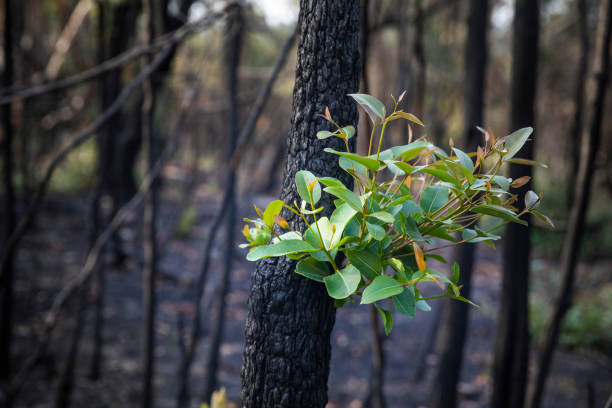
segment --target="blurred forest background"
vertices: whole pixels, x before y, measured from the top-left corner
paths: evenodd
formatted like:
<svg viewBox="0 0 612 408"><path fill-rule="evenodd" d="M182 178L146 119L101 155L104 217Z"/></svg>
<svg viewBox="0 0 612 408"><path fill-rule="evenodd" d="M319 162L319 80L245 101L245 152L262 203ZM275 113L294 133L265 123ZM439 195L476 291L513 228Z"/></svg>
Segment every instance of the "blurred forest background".
<svg viewBox="0 0 612 408"><path fill-rule="evenodd" d="M224 386L230 406L240 406L240 376L251 265L245 261L238 230L241 218L252 215L252 201L262 208L278 196L286 154L296 62L296 25L300 5L295 0L3 0L0 18L3 36L1 105L2 123L2 259L0 377L3 406L32 407L198 406ZM467 146L465 127L483 126L500 138L514 129L511 109L512 89L531 88L534 112L533 158L549 167L533 167L532 189L543 194L542 212L550 215L556 229L535 218L514 253L507 241L496 250L477 243L470 298L481 307L455 321L444 313L445 302L432 303L432 312L396 318L396 327L388 338L373 332L368 310L353 305L338 311L333 336L328 407L473 407L502 406L495 399L506 394L495 383L504 377L504 342L496 339L515 311L499 307L518 290L503 283L504 262L513 257L528 260L528 332L523 336L532 356L522 374L506 374L508 383L546 378L541 407L603 407L612 389L612 99L592 96L589 80L607 76L596 70L610 45L606 40L607 0L415 0L361 0L361 89L385 102L407 90L402 107L427 124L422 133L441 146ZM481 123L466 123L466 113L479 78L483 84ZM463 325L465 344L442 334L453 323ZM541 363L551 335L556 348L549 371ZM527 13L535 6L535 19L515 25L515 6ZM394 127L390 143L403 144L407 139L407 128ZM357 150L364 152L367 117L361 116ZM512 67L517 58L533 76L513 78ZM579 168L586 158L586 209ZM480 72L465 75L469 62L482 61ZM592 129L598 100L601 110L600 129ZM562 319L557 336L551 328L552 315ZM519 28L531 27L531 34L516 37ZM453 402L440 402L435 395L452 395ZM581 157L580 148L586 143L594 149ZM585 219L571 221L572 208ZM459 361L442 358L449 350ZM560 294L566 301L555 314ZM578 262L563 256L575 252Z"/></svg>

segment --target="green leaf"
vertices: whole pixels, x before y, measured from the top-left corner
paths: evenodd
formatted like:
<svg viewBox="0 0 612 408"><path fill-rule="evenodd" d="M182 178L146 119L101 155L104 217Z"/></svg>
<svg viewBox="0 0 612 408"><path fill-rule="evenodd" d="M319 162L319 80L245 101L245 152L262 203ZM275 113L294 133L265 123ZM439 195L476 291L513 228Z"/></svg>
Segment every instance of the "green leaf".
<svg viewBox="0 0 612 408"><path fill-rule="evenodd" d="M316 137L321 140L324 139L334 136L335 135L331 132L324 130L322 130L317 132Z"/></svg>
<svg viewBox="0 0 612 408"><path fill-rule="evenodd" d="M365 166L357 162L342 156L341 155L338 161L340 167L351 175L355 176L355 172L365 177L368 170Z"/></svg>
<svg viewBox="0 0 612 408"><path fill-rule="evenodd" d="M391 172L395 174L399 172L400 176L406 174L411 174L413 171L413 167L409 164L405 162L401 161L391 160L384 160L385 163L388 167Z"/></svg>
<svg viewBox="0 0 612 408"><path fill-rule="evenodd" d="M372 248L368 248L363 250L347 250L346 254L351 264L355 266L367 279L374 280L379 275L382 268L381 260L376 251Z"/></svg>
<svg viewBox="0 0 612 408"><path fill-rule="evenodd" d="M399 294L392 297L393 304L396 310L400 313L406 315L410 317L414 317L416 313L416 300L414 294L410 288L408 288Z"/></svg>
<svg viewBox="0 0 612 408"><path fill-rule="evenodd" d="M401 283L406 283L409 281L408 277L406 273L406 268L403 262L396 258L390 258L386 261L388 265L390 265L396 272L396 276Z"/></svg>
<svg viewBox="0 0 612 408"><path fill-rule="evenodd" d="M444 282L450 284L451 282L451 280L445 275L441 272L427 269L427 273L431 276L432 275L439 278Z"/></svg>
<svg viewBox="0 0 612 408"><path fill-rule="evenodd" d="M396 220L395 219L392 215L387 212L383 211L379 211L369 214L370 217L373 217L377 219L386 223L392 223Z"/></svg>
<svg viewBox="0 0 612 408"><path fill-rule="evenodd" d="M257 247L247 254L246 260L253 261L269 257L277 257L289 254L301 252L312 252L318 250L306 241L291 239L282 241L275 244Z"/></svg>
<svg viewBox="0 0 612 408"><path fill-rule="evenodd" d="M418 300L416 303L416 308L422 311L426 312L431 311L431 308L428 303L424 300Z"/></svg>
<svg viewBox="0 0 612 408"><path fill-rule="evenodd" d="M364 157L354 153L350 153L338 151L332 148L328 147L324 149L325 152L330 153L341 156L361 164L370 170L376 171L382 166L381 162L373 158Z"/></svg>
<svg viewBox="0 0 612 408"><path fill-rule="evenodd" d="M324 246L328 251L336 245L341 238L341 233L334 233L332 229L332 225L327 217L320 217L316 223L312 223L309 228L304 234L304 238L316 246L320 246L320 242L319 239L323 241ZM326 257L320 260L325 260L328 258ZM319 234L320 231L321 237Z"/></svg>
<svg viewBox="0 0 612 408"><path fill-rule="evenodd" d="M446 264L447 262L447 260L442 256L437 254L433 254L429 253L430 254L425 254L425 259L433 259L441 263Z"/></svg>
<svg viewBox="0 0 612 408"><path fill-rule="evenodd" d="M472 229L466 228L462 231L462 240L472 243L474 243L474 241L472 241L478 237L478 233Z"/></svg>
<svg viewBox="0 0 612 408"><path fill-rule="evenodd" d="M349 94L348 96L352 97L366 112L369 116L372 122L372 123L376 123L377 118L384 120L386 111L383 103L374 97L366 94L361 94L358 93L354 94Z"/></svg>
<svg viewBox="0 0 612 408"><path fill-rule="evenodd" d="M405 218L404 226L406 233L408 237L415 241L423 241L427 239L421 235L421 233L414 218L409 216Z"/></svg>
<svg viewBox="0 0 612 408"><path fill-rule="evenodd" d="M341 181L336 178L332 177L319 177L319 182L328 187L335 187L346 188L346 187Z"/></svg>
<svg viewBox="0 0 612 408"><path fill-rule="evenodd" d="M466 178L467 179L469 183L473 183L475 181L475 177L472 173L472 172L455 162L451 160L445 160L445 162L448 166L452 173L458 178L462 176Z"/></svg>
<svg viewBox="0 0 612 408"><path fill-rule="evenodd" d="M323 190L339 198L347 204L356 211L361 212L363 204L359 196L352 191L345 188L337 187L328 187Z"/></svg>
<svg viewBox="0 0 612 408"><path fill-rule="evenodd" d="M449 188L439 185L433 185L424 189L421 194L419 203L421 208L423 209L425 213L430 213L434 212L438 210L448 203Z"/></svg>
<svg viewBox="0 0 612 408"><path fill-rule="evenodd" d="M530 210L531 213L547 224L550 228L554 229L555 227L554 223L552 222L550 218L543 214L535 210Z"/></svg>
<svg viewBox="0 0 612 408"><path fill-rule="evenodd" d="M514 132L506 137L504 141L505 147L507 149L507 153L503 155L503 160L507 161L513 157L522 147L529 137L533 131L533 128L529 127L525 127Z"/></svg>
<svg viewBox="0 0 612 408"><path fill-rule="evenodd" d="M385 334L388 336L392 329L393 323L393 318L392 314L388 311L376 305L375 306L381 316L383 323Z"/></svg>
<svg viewBox="0 0 612 408"><path fill-rule="evenodd" d="M402 213L403 213L407 216L417 220L420 219L420 218L423 213L423 209L412 200L407 200L409 201L405 201L402 205ZM414 216L417 215L416 217Z"/></svg>
<svg viewBox="0 0 612 408"><path fill-rule="evenodd" d="M310 172L306 170L301 170L296 173L296 186L299 194L302 199L313 206L318 202L321 196L321 188L318 182L316 177ZM312 192L313 200L310 199L308 187L313 184L314 183Z"/></svg>
<svg viewBox="0 0 612 408"><path fill-rule="evenodd" d="M420 140L421 141L416 141L406 145L392 147L391 149L393 153L395 159L400 158L404 161L409 161L417 157L428 145L426 141Z"/></svg>
<svg viewBox="0 0 612 408"><path fill-rule="evenodd" d="M540 199L536 193L530 190L525 194L525 197L524 199L526 208L530 209L535 208L539 205L539 201Z"/></svg>
<svg viewBox="0 0 612 408"><path fill-rule="evenodd" d="M329 295L335 299L343 299L353 294L358 287L361 280L361 276L358 270L352 265L347 265L345 268L331 275L324 277L324 281Z"/></svg>
<svg viewBox="0 0 612 408"><path fill-rule="evenodd" d="M467 299L461 296L451 296L450 298L464 302L476 307L480 307L478 305Z"/></svg>
<svg viewBox="0 0 612 408"><path fill-rule="evenodd" d="M371 235L378 241L384 240L386 233L385 229L381 226L377 224L371 223L367 221L366 222L366 226Z"/></svg>
<svg viewBox="0 0 612 408"><path fill-rule="evenodd" d="M265 224L269 227L273 226L275 221L273 216L280 214L284 204L283 200L275 200L270 203L266 208L263 215L263 220Z"/></svg>
<svg viewBox="0 0 612 408"><path fill-rule="evenodd" d="M287 240L291 239L302 240L303 238L298 232L294 231L290 231L280 235L279 238L275 237L273 239L273 243L277 243L283 240Z"/></svg>
<svg viewBox="0 0 612 408"><path fill-rule="evenodd" d="M456 154L461 165L463 167L469 171L471 174L474 170L474 165L472 159L464 152L458 149L454 148L453 147L452 151Z"/></svg>
<svg viewBox="0 0 612 408"><path fill-rule="evenodd" d="M362 295L361 304L368 304L397 295L404 291L403 286L393 278L385 275L381 275L376 277L365 289Z"/></svg>
<svg viewBox="0 0 612 408"><path fill-rule="evenodd" d="M299 261L296 267L296 273L297 273L307 278L320 282L324 282L324 277L329 275L329 269L326 263L318 261L311 257Z"/></svg>
<svg viewBox="0 0 612 408"><path fill-rule="evenodd" d="M506 208L496 205L485 204L481 204L472 208L471 211L478 213L492 216L504 219L524 225L528 225L525 221L521 220L510 210Z"/></svg>
<svg viewBox="0 0 612 408"><path fill-rule="evenodd" d="M548 165L532 160L520 158L515 158L507 160L505 158L504 160L514 164L526 165L533 166L538 166L544 168L548 168Z"/></svg>
<svg viewBox="0 0 612 408"><path fill-rule="evenodd" d="M457 262L454 262L451 269L452 270L451 277L451 282L456 285L458 283L460 276L460 270L459 266Z"/></svg>
<svg viewBox="0 0 612 408"><path fill-rule="evenodd" d="M347 303L347 299L334 299L334 307L336 308L340 308L346 304Z"/></svg>
<svg viewBox="0 0 612 408"><path fill-rule="evenodd" d="M353 126L349 125L342 128L342 131L345 135L347 139L348 139L352 138L355 134L355 129Z"/></svg>
<svg viewBox="0 0 612 408"><path fill-rule="evenodd" d="M491 178L491 181L495 183L500 186L503 190L507 191L510 187L510 183L512 182L512 179L501 176L495 176Z"/></svg>
<svg viewBox="0 0 612 408"><path fill-rule="evenodd" d="M413 114L402 111L397 111L394 115L410 121L424 127L425 125L414 115Z"/></svg>
<svg viewBox="0 0 612 408"><path fill-rule="evenodd" d="M440 180L451 183L460 188L462 188L462 183L456 178L451 174L439 169L423 169L422 172L425 173L429 174L439 179Z"/></svg>
<svg viewBox="0 0 612 408"><path fill-rule="evenodd" d="M457 242L457 239L453 236L447 231L448 226L444 225L439 226L433 230L428 232L427 235L453 242Z"/></svg>
<svg viewBox="0 0 612 408"><path fill-rule="evenodd" d="M335 234L342 235L347 224L358 212L346 203L341 203L333 212L330 218L331 224L336 226L336 230Z"/></svg>

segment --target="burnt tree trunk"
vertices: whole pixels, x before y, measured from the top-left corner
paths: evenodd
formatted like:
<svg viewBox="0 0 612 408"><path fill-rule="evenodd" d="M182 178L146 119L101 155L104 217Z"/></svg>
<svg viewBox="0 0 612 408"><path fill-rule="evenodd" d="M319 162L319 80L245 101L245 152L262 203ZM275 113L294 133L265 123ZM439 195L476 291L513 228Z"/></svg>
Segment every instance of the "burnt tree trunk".
<svg viewBox="0 0 612 408"><path fill-rule="evenodd" d="M211 396L217 385L217 371L219 363L219 352L223 337L224 317L226 306L226 298L230 288L230 280L235 242L236 214L235 186L236 178L236 169L229 164L226 181L229 197L225 229L225 237L224 264L219 288L211 341L207 366L207 378L204 388L203 400L206 402L210 401ZM227 164L231 162L237 146L239 129L238 128L239 119L238 114L238 72L242 42L244 24L242 6L238 3L234 3L228 10L228 17L226 33L229 39L228 48L226 55L227 86L229 91L230 110L228 119L229 127L229 134L227 156Z"/></svg>
<svg viewBox="0 0 612 408"><path fill-rule="evenodd" d="M15 255L14 250L9 248L10 253L4 254L1 268L0 297L1 301L0 324L0 381L9 381L11 373L11 350L12 332L14 261ZM4 197L2 218L4 243L2 251L6 251L6 245L16 226L15 197L15 191L13 179L13 140L12 107L10 103L2 105L2 153L3 169L2 167ZM10 0L4 0L4 69L2 83L4 88L9 89L13 83L13 46L12 5Z"/></svg>
<svg viewBox="0 0 612 408"><path fill-rule="evenodd" d="M483 126L483 119L487 52L488 0L470 0L467 24L468 28L468 34L465 51L465 83L464 142L467 152L475 151L480 137L480 133L475 126ZM464 347L466 338L470 304L447 299L444 303L444 309L439 354L439 359L434 382L434 391L431 397L430 408L453 408L457 406L457 385L460 379ZM460 246L455 249L454 257L459 265L461 274L461 295L470 298L471 282L476 246L470 243Z"/></svg>
<svg viewBox="0 0 612 408"><path fill-rule="evenodd" d="M359 38L360 46L359 50L361 57L361 91L364 93L369 93L369 84L368 61L370 41L369 13L370 5L370 0L361 0L360 17L360 34ZM358 151L363 154L370 154L369 151L371 148L369 144L372 126L368 119L362 122L362 126L366 136L359 140Z"/></svg>
<svg viewBox="0 0 612 408"><path fill-rule="evenodd" d="M580 249L580 245L589 204L596 156L600 145L605 108L605 99L609 79L610 63L610 52L612 33L612 0L604 0L601 4L594 54L596 58L588 89L589 120L584 128L580 152L580 159L577 177L575 194L561 256L561 271L562 280L561 287L551 321L545 335L542 352L538 362L533 386L530 393L528 404L528 408L540 408L547 378L549 372L563 319L572 303L573 288L576 277L576 266Z"/></svg>
<svg viewBox="0 0 612 408"><path fill-rule="evenodd" d="M301 277L294 272L295 262L284 257L261 260L252 276L242 374L242 407L274 407L309 408L324 407L327 401L327 384L331 351L330 337L335 318L334 306L323 285ZM334 176L352 188L352 178L340 169L336 159L321 152L325 146L341 148L341 141L337 139L318 140L315 133L323 128L331 129L326 121L318 116L328 106L337 123L356 125L358 120L357 108L347 95L358 90L360 69L358 48L359 22L359 0L301 0L298 24L298 53L291 125L288 141L288 157L282 182L281 197L287 204L299 198L294 183L295 172L302 169L310 170L317 176ZM293 228L304 230L305 227L293 213L286 211L282 214ZM325 194L320 201L326 216L332 211L332 197Z"/></svg>
<svg viewBox="0 0 612 408"><path fill-rule="evenodd" d="M512 222L506 228L503 243L503 268L501 305L499 313L494 354L492 408L521 408L524 402L528 371L529 339L528 314L528 293L530 253L530 228ZM523 127L534 126L538 52L539 25L540 21L539 0L516 0L513 34L513 60L512 65L510 129L515 130ZM531 166L511 165L509 177L532 176ZM522 158L533 159L534 142L527 142L519 154ZM519 206L523 206L525 193L531 188L531 182L517 190ZM529 222L529 216L525 220Z"/></svg>
<svg viewBox="0 0 612 408"><path fill-rule="evenodd" d="M156 223L158 206L158 183L153 181L150 190L146 191L143 224L144 265L142 277L142 296L143 320L141 361L142 377L142 386L140 404L141 408L148 408L154 405L153 385L155 370L155 362L154 353L156 341L155 330L156 308L156 281L158 256ZM142 126L142 132L143 152L145 157L147 171L151 173L157 156L154 132L154 117L156 97L154 90L154 81L150 78L143 83ZM147 44L152 44L155 34L154 0L144 0L144 7L147 24ZM147 62L151 63L151 55Z"/></svg>

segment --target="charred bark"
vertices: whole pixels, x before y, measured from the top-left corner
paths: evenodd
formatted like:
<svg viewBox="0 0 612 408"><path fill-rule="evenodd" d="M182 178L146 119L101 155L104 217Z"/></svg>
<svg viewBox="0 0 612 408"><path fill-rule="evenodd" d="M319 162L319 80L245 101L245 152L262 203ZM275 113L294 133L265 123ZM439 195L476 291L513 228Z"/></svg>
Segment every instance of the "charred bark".
<svg viewBox="0 0 612 408"><path fill-rule="evenodd" d="M142 296L143 320L141 362L142 374L142 391L140 403L141 408L148 408L152 406L154 401L153 390L153 383L155 371L155 362L154 353L156 341L155 330L156 308L156 283L158 255L156 222L158 206L158 191L159 183L153 182L150 189L145 196L145 203L143 224L144 265L142 277ZM142 129L143 152L145 156L147 171L152 172L157 154L157 143L154 133L154 119L156 96L152 78L143 83ZM145 0L144 12L146 16L148 36L147 34L148 45L152 43L155 36L154 0Z"/></svg>
<svg viewBox="0 0 612 408"><path fill-rule="evenodd" d="M12 108L11 104L4 104L2 108L2 154L3 166L2 170L4 195L3 200L3 250L8 252L4 254L1 267L2 277L0 284L0 299L1 303L0 320L0 381L9 381L11 374L11 345L13 334L13 292L15 249L7 247L7 243L16 228L15 191L13 176L13 137ZM13 83L13 48L12 1L4 0L4 69L2 81L3 88L9 89Z"/></svg>
<svg viewBox="0 0 612 408"><path fill-rule="evenodd" d="M306 279L294 273L295 262L284 257L260 261L252 277L242 374L242 407L324 407L327 401L327 383L331 350L330 337L335 318L334 306L323 285ZM326 146L340 148L341 140L317 140L316 131L330 127L319 115L328 106L337 123L357 125L358 116L356 107L347 94L358 90L360 69L358 48L359 20L359 0L301 0L298 24L298 54L290 133L288 137L288 156L282 184L281 197L287 203L299 198L294 183L295 173L301 169L308 169L318 176L335 176L351 187L351 177L340 169L335 158L327 157L321 150ZM294 213L284 212L284 216L293 228L305 229ZM320 202L328 216L332 212L332 198L325 194Z"/></svg>

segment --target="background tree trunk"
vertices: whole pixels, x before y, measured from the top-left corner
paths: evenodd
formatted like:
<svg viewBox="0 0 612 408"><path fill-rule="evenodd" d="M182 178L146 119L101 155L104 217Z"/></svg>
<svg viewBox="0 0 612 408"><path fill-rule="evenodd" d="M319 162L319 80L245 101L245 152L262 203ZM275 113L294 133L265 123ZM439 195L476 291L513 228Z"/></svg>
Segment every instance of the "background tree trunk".
<svg viewBox="0 0 612 408"><path fill-rule="evenodd" d="M484 99L487 58L487 32L489 15L488 10L488 0L470 0L467 24L468 30L465 52L465 76L464 147L468 153L476 150L481 134L475 126L483 126ZM457 385L460 379L464 346L466 338L470 305L447 298L444 302L443 318L438 362L430 404L430 408L453 408L457 406ZM468 243L457 247L454 251L454 257L459 265L462 286L461 291L463 297L470 298L471 280L475 255L476 245Z"/></svg>
<svg viewBox="0 0 612 408"><path fill-rule="evenodd" d="M528 371L529 338L528 309L529 270L531 242L530 237L530 228L512 222L506 228L503 243L503 269L501 303L496 336L493 372L492 408L521 408L524 402ZM539 7L539 0L516 0L513 34L513 59L512 68L510 130L514 130L527 126L534 126L540 16ZM511 165L509 177L514 178L532 175L531 166ZM518 155L522 158L533 159L534 142L527 142ZM518 197L517 204L523 206L525 193L531 189L531 182L517 190ZM524 219L529 222L529 216Z"/></svg>
<svg viewBox="0 0 612 408"><path fill-rule="evenodd" d="M228 119L229 129L227 153L227 161L228 169L226 181L229 195L225 231L224 265L218 293L217 305L207 365L207 379L204 386L203 401L208 403L217 385L217 373L220 348L223 337L224 317L226 306L226 298L230 288L230 279L232 268L232 259L235 247L236 211L235 189L236 171L231 164L237 146L239 129L238 100L239 79L238 74L244 26L242 6L238 3L233 3L228 11L228 17L226 31L229 41L225 57L226 61L227 85L229 92L230 109Z"/></svg>
<svg viewBox="0 0 612 408"><path fill-rule="evenodd" d="M155 343L156 291L157 259L158 255L156 222L157 218L157 207L158 183L154 181L145 197L143 236L144 252L144 266L142 278L142 295L143 317L142 345L141 356L142 381L141 408L150 408L153 404L153 385L155 369L155 360L154 355ZM150 77L143 84L142 129L143 152L146 159L146 166L148 173L152 170L157 156L154 126L155 98L154 82ZM147 41L149 45L155 37L155 17L154 0L144 0L144 7L148 30ZM150 64L151 57L148 58Z"/></svg>
<svg viewBox="0 0 612 408"><path fill-rule="evenodd" d="M577 0L577 10L579 26L580 40L580 56L577 76L576 80L575 99L576 106L571 131L568 139L569 167L567 189L567 200L568 210L571 210L574 197L576 180L580 158L580 141L583 127L585 88L588 66L588 61L590 44L589 35L588 13L589 9L587 0Z"/></svg>
<svg viewBox="0 0 612 408"><path fill-rule="evenodd" d="M411 56L410 48L409 27L410 22L409 13L411 1L407 0L399 0L396 5L397 9L397 13L399 17L397 21L397 33L398 37L397 44L398 71L397 76L397 80L398 84L396 92L400 93L406 91L406 95L404 99L412 109L410 103L413 99L414 91L414 87L412 75ZM408 122L403 121L399 125L401 129L401 141L408 141L409 137L408 126Z"/></svg>
<svg viewBox="0 0 612 408"><path fill-rule="evenodd" d="M12 332L14 263L15 251L9 248L10 253L6 253L3 257L4 261L1 266L2 279L0 286L1 309L0 314L0 381L5 381L9 379L11 374L11 352ZM16 226L15 195L13 176L13 140L12 107L9 103L2 105L2 147L4 204L2 221L4 242L3 251L5 251L6 245ZM11 0L4 0L4 69L2 81L3 88L10 88L13 84L13 29L12 20L13 14Z"/></svg>
<svg viewBox="0 0 612 408"><path fill-rule="evenodd" d="M334 302L327 294L324 286L295 274L295 262L284 257L262 260L252 276L242 374L242 407L324 407L327 401L327 383L331 351L330 336L335 318ZM294 183L295 173L301 169L311 170L316 176L335 176L351 187L351 177L339 168L336 158L328 157L321 150L326 146L340 148L341 140L332 138L321 141L316 138L316 131L331 127L319 116L327 105L337 123L357 125L357 108L347 94L358 90L360 71L358 45L359 23L359 0L301 0L298 24L298 54L291 126L288 138L288 156L282 184L281 197L287 203L299 198ZM293 228L305 229L293 213L285 211L283 215ZM325 193L320 202L327 216L332 212L332 198Z"/></svg>
<svg viewBox="0 0 612 408"><path fill-rule="evenodd" d="M567 231L561 255L561 268L562 284L550 324L546 332L543 344L543 350L537 365L535 378L528 403L528 408L540 408L548 375L563 319L572 303L573 288L576 275L576 266L580 250L580 245L589 205L596 155L600 147L605 100L609 77L610 55L612 32L612 0L603 0L601 4L594 54L596 59L588 88L588 104L590 111L590 118L583 132L580 154L580 160L576 182L576 188Z"/></svg>

